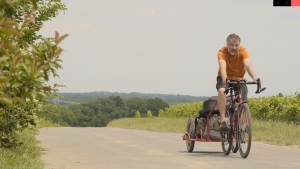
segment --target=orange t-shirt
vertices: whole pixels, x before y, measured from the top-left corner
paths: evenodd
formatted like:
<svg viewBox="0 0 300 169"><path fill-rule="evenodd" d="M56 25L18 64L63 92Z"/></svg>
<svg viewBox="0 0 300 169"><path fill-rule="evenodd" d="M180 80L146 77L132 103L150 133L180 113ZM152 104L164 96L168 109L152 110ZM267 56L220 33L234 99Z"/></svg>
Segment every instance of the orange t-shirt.
<svg viewBox="0 0 300 169"><path fill-rule="evenodd" d="M227 46L223 46L218 52L218 60L224 60L226 63L226 70L227 76L229 79L230 80L237 80L237 78L243 78L244 80L244 75L246 71L244 65L243 60L249 58L248 52L245 47L240 46L239 49L239 50L235 56L233 56L228 52L228 48ZM221 76L220 69L220 67L218 71L218 76Z"/></svg>

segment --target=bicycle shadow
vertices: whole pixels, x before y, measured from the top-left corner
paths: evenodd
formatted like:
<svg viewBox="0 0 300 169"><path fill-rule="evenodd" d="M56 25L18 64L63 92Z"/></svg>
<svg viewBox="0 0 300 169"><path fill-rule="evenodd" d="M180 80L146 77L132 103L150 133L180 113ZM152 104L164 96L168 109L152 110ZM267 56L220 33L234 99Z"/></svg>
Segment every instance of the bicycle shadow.
<svg viewBox="0 0 300 169"><path fill-rule="evenodd" d="M228 155L223 155L225 154L221 151L195 151L191 152L185 151L177 151L180 153L186 154L188 156L204 157L208 156L211 157L229 158L233 159L238 158L240 158L240 156L236 156L234 155L238 153L232 153Z"/></svg>

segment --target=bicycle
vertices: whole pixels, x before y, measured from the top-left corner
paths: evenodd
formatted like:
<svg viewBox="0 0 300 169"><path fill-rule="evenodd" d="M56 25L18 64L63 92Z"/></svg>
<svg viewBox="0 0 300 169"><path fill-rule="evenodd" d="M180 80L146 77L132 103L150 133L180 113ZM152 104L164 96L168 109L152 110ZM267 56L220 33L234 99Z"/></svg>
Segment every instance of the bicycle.
<svg viewBox="0 0 300 169"><path fill-rule="evenodd" d="M239 150L240 155L244 158L247 158L250 152L251 145L252 139L252 130L251 115L249 107L246 101L243 101L242 97L242 93L241 86L245 84L257 84L257 91L254 93L258 94L265 90L267 87L261 88L261 83L258 77L257 83L251 82L247 82L241 79L237 79L237 81L227 82L226 87L224 92L227 96L226 108L225 115L229 120L229 128L228 132L221 132L222 137L221 142L224 155L229 155L231 150L234 154Z"/></svg>
<svg viewBox="0 0 300 169"><path fill-rule="evenodd" d="M267 88L261 88L260 78L257 81L257 83L251 82L247 82L241 79L237 79L237 81L228 82L225 89L226 97L226 107L225 116L229 121L229 130L226 132L222 132L215 130L214 125L218 125L218 122L216 122L215 117L220 115L217 105L217 96L213 96L209 98L209 100L204 101L203 105L203 109L199 112L199 116L194 119L189 117L186 128L186 133L182 136L183 140L186 140L186 147L188 152L193 152L195 141L204 142L221 142L223 152L225 155L229 155L231 151L235 154L239 149L240 154L243 158L247 158L250 152L252 138L252 134L251 117L249 108L246 101L245 103L242 99L241 85L246 84L257 84L257 90L255 93L260 93ZM245 151L244 149L244 144L247 144ZM203 124L206 126L199 126ZM204 118L206 122L203 122Z"/></svg>

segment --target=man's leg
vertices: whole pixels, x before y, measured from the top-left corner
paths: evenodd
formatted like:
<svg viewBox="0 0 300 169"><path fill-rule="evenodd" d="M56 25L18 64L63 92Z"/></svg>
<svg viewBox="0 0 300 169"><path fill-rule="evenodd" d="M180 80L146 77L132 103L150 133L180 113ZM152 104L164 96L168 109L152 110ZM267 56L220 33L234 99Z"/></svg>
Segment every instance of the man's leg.
<svg viewBox="0 0 300 169"><path fill-rule="evenodd" d="M226 100L226 96L224 92L225 90L225 88L219 88L218 93L218 98L217 102L218 108L220 112L221 120L221 122L225 121L225 116Z"/></svg>
<svg viewBox="0 0 300 169"><path fill-rule="evenodd" d="M223 131L227 131L228 129L227 125L225 121L225 116L226 100L226 96L224 92L225 90L225 85L223 85L222 79L221 77L217 77L217 82L216 86L218 93L217 105L220 113L221 121L220 130Z"/></svg>

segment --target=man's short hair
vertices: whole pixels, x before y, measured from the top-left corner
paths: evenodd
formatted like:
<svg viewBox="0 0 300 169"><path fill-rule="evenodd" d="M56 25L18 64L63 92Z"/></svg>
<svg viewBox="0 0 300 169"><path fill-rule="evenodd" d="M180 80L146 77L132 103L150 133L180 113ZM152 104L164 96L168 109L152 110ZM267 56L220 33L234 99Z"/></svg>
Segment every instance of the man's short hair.
<svg viewBox="0 0 300 169"><path fill-rule="evenodd" d="M233 33L234 34L231 34L227 37L226 42L228 44L230 40L231 39L235 39L239 41L240 43L241 41L241 40L239 36L237 34Z"/></svg>

